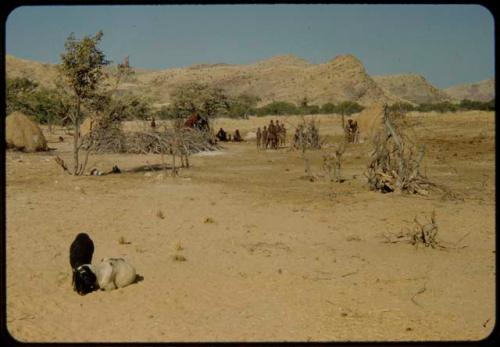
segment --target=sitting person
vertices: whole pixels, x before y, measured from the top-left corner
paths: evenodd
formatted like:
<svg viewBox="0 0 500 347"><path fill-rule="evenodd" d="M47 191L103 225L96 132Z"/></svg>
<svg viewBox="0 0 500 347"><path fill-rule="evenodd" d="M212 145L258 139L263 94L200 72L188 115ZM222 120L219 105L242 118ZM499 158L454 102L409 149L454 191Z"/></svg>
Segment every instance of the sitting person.
<svg viewBox="0 0 500 347"><path fill-rule="evenodd" d="M238 142L244 141L243 140L243 138L242 138L238 129L236 129L235 132L233 139L233 141Z"/></svg>
<svg viewBox="0 0 500 347"><path fill-rule="evenodd" d="M227 134L223 129L224 128L220 128L220 129L216 135L216 137L217 137L219 141L223 141L224 142L228 141Z"/></svg>

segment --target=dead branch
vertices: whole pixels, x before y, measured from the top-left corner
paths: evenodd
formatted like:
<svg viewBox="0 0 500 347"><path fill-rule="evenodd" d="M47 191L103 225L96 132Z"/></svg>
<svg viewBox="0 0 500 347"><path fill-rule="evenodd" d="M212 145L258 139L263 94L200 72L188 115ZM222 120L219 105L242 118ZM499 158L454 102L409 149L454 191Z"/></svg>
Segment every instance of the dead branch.
<svg viewBox="0 0 500 347"><path fill-rule="evenodd" d="M72 174L71 173L68 169L68 168L65 163L64 160L63 160L58 156L57 155L54 159L56 163L62 167L64 171L68 173L68 174Z"/></svg>
<svg viewBox="0 0 500 347"><path fill-rule="evenodd" d="M416 296L425 292L426 290L426 283L424 283L424 286L420 289L411 297L411 301L415 304L420 307L422 307L422 305L418 303L415 299Z"/></svg>

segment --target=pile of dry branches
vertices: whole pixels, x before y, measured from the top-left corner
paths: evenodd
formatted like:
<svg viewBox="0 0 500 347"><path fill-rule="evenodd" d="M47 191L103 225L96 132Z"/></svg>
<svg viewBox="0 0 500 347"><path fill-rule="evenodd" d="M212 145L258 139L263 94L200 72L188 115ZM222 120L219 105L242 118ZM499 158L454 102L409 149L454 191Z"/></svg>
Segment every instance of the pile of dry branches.
<svg viewBox="0 0 500 347"><path fill-rule="evenodd" d="M104 126L98 125L83 137L85 147L99 153L122 153L145 154L190 154L202 151L210 151L220 149L209 132L186 128L164 128L160 130L147 130L124 133L119 123L114 123Z"/></svg>
<svg viewBox="0 0 500 347"><path fill-rule="evenodd" d="M420 165L424 155L425 149L423 145L417 145L412 138L405 133L403 127L403 122L404 118L390 114L386 105L384 112L383 128L373 137L373 150L371 154L371 159L366 174L370 189L384 192L398 192L417 193L423 195L427 195L430 188L436 186L420 173Z"/></svg>
<svg viewBox="0 0 500 347"><path fill-rule="evenodd" d="M185 153L190 154L202 151L210 151L220 149L213 139L210 133L194 129L172 129L165 129L161 131L137 131L126 135L126 153L146 154L148 153L159 154Z"/></svg>
<svg viewBox="0 0 500 347"><path fill-rule="evenodd" d="M121 127L121 123L101 120L94 125L92 127L88 133L82 137L82 147L87 150L92 150L99 153L120 153L125 152L125 135Z"/></svg>

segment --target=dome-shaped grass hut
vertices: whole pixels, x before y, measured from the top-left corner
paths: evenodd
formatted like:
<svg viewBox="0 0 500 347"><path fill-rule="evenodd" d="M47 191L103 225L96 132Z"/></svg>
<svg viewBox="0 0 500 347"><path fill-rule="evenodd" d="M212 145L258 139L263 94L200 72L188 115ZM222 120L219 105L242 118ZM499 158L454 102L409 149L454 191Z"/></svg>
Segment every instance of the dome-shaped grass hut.
<svg viewBox="0 0 500 347"><path fill-rule="evenodd" d="M5 118L5 132L7 148L14 148L22 151L29 152L44 151L48 150L47 142L38 124L21 112L14 112Z"/></svg>

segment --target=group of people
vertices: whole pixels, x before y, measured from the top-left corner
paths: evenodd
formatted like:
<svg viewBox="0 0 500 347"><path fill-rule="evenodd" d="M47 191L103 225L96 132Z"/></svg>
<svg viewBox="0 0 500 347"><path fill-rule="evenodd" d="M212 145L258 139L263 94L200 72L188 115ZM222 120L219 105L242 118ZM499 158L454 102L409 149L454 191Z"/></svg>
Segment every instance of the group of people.
<svg viewBox="0 0 500 347"><path fill-rule="evenodd" d="M346 127L346 132L347 142L350 143L358 143L359 137L359 128L356 120L349 119L347 124Z"/></svg>
<svg viewBox="0 0 500 347"><path fill-rule="evenodd" d="M280 123L277 119L275 124L273 120L270 120L269 126L264 126L262 131L260 127L257 129L256 138L257 149L265 149L269 148L273 149L277 149L281 146L286 145L286 129L284 123Z"/></svg>
<svg viewBox="0 0 500 347"><path fill-rule="evenodd" d="M229 134L222 128L220 128L220 129L216 135L216 136L219 141L226 142L230 141L239 142L243 141L243 139L239 131L239 129L236 129L233 135Z"/></svg>

